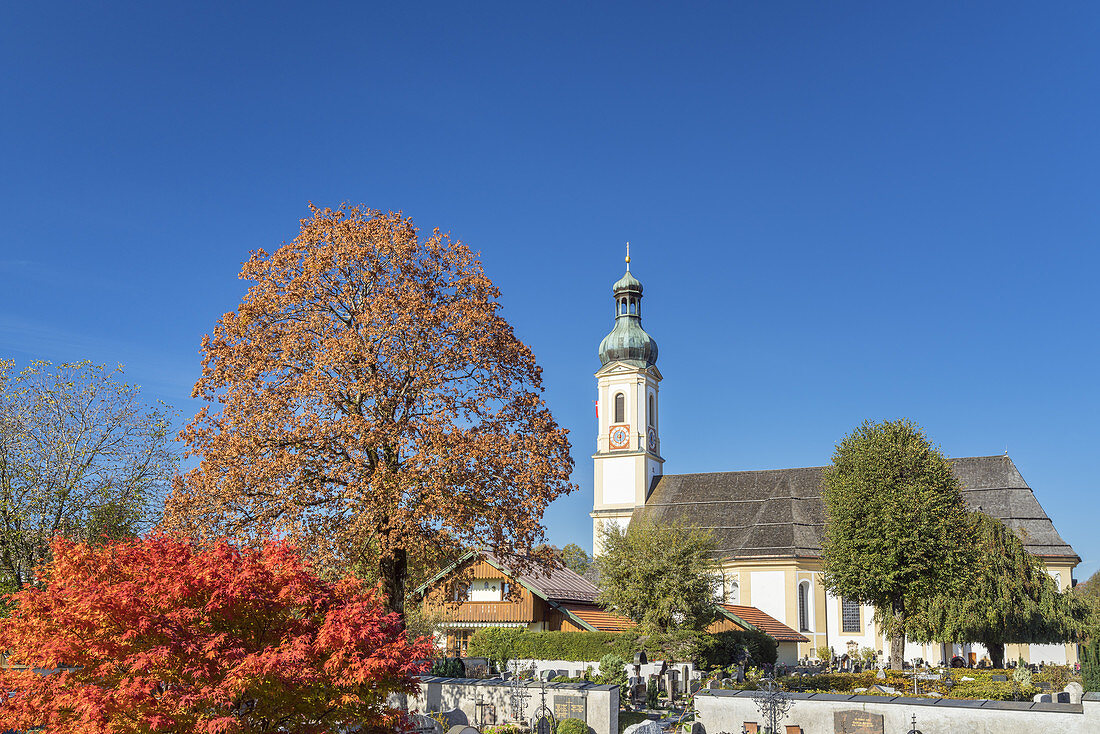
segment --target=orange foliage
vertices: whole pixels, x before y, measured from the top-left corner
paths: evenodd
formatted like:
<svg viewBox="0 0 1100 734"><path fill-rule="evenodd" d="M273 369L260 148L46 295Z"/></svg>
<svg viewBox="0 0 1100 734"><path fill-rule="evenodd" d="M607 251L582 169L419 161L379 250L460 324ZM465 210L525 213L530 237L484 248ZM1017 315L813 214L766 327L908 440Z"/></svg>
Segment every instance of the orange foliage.
<svg viewBox="0 0 1100 734"><path fill-rule="evenodd" d="M462 545L486 545L528 557L544 536L541 518L548 502L573 489L567 432L556 424L542 399L541 371L531 353L500 314L499 293L467 246L436 230L423 240L410 220L399 215L344 206L337 210L312 208L297 238L271 254L257 250L243 267L240 278L254 282L236 311L225 314L203 344L204 368L193 394L209 402L180 435L202 462L177 485L167 505L165 524L170 530L251 539L270 533L291 538L321 563L370 569L378 574L390 608L402 611L409 556L423 549L451 551Z"/></svg>
<svg viewBox="0 0 1100 734"><path fill-rule="evenodd" d="M122 734L154 731L238 734L278 730L308 734L340 731L361 723L369 729L394 725L402 714L385 706L387 694L412 691L419 661L432 654L426 639L410 645L396 614L386 614L378 599L353 579L331 584L317 579L286 544L268 544L261 550L240 550L224 542L202 551L160 536L97 548L56 539L51 564L39 569L42 588L27 588L14 595L17 606L9 618L0 622L0 635L13 663L59 671L44 675L32 670L0 670L0 682L12 695L0 700L0 722L24 731L38 725L55 734Z"/></svg>

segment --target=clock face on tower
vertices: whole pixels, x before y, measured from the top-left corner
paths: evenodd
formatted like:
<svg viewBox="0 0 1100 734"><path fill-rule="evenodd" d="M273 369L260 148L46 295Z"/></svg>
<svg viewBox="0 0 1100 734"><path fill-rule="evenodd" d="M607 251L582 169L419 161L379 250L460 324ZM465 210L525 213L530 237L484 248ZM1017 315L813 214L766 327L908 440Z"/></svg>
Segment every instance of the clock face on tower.
<svg viewBox="0 0 1100 734"><path fill-rule="evenodd" d="M654 428L650 427L648 430L648 447L651 452L655 452L657 444L657 436L656 432Z"/></svg>
<svg viewBox="0 0 1100 734"><path fill-rule="evenodd" d="M623 449L629 447L629 425L617 425L611 427L609 435L610 445L610 449Z"/></svg>

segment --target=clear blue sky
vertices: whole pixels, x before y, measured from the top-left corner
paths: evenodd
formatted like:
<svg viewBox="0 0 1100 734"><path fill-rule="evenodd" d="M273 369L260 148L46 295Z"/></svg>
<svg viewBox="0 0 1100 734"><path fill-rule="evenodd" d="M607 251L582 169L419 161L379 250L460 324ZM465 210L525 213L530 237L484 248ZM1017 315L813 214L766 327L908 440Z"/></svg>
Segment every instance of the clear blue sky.
<svg viewBox="0 0 1100 734"><path fill-rule="evenodd" d="M0 355L125 363L129 379L190 415L200 339L244 292L236 275L249 250L292 239L308 201L403 210L424 228L441 227L472 244L502 291L507 316L544 365L548 402L573 439L578 492L549 508L550 540L590 545L596 349L611 325L609 285L622 274L622 243L632 241L633 270L646 286L646 327L661 345L663 449L668 473L819 465L828 461L835 442L864 419L914 417L951 456L1010 453L1063 535L1086 561L1076 574L1086 579L1100 562L1097 514L1100 433L1096 281L1100 232L1100 7L1093 3L866 3L570 3L322 4L8 3L0 27L0 279Z"/></svg>

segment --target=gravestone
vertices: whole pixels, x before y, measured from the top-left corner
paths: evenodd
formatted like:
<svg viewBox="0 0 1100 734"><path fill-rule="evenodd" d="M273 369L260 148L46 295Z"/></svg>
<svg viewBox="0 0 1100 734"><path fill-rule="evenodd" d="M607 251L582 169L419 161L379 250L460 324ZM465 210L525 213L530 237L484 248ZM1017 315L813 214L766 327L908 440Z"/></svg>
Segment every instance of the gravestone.
<svg viewBox="0 0 1100 734"><path fill-rule="evenodd" d="M1033 695L1033 701L1037 703L1052 703L1052 698L1051 694L1047 693L1042 693Z"/></svg>
<svg viewBox="0 0 1100 734"><path fill-rule="evenodd" d="M991 682L1007 682L1008 680L1007 675L995 674L991 676Z"/></svg>
<svg viewBox="0 0 1100 734"><path fill-rule="evenodd" d="M1065 686L1065 692L1069 694L1070 699L1069 702L1075 704L1080 704L1084 693L1082 684L1075 682L1071 682Z"/></svg>
<svg viewBox="0 0 1100 734"><path fill-rule="evenodd" d="M834 734L884 734L884 715L855 710L834 712Z"/></svg>
<svg viewBox="0 0 1100 734"><path fill-rule="evenodd" d="M460 726L455 726L449 729L447 734L480 734L477 729L466 725L462 725Z"/></svg>
<svg viewBox="0 0 1100 734"><path fill-rule="evenodd" d="M876 675L876 679L881 680L885 680L886 678L885 669L880 667Z"/></svg>
<svg viewBox="0 0 1100 734"><path fill-rule="evenodd" d="M694 721L692 722L684 722L682 730L684 734L706 734L705 728L701 722Z"/></svg>
<svg viewBox="0 0 1100 734"><path fill-rule="evenodd" d="M1055 698L1054 702L1059 703L1071 703L1071 697L1070 693L1064 691L1053 694Z"/></svg>
<svg viewBox="0 0 1100 734"><path fill-rule="evenodd" d="M533 734L553 734L554 730L554 722L549 715L545 715L537 719L533 728Z"/></svg>
<svg viewBox="0 0 1100 734"><path fill-rule="evenodd" d="M586 710L586 698L582 695L568 695L554 694L552 710L555 719L559 722L570 718L578 719L587 723Z"/></svg>
<svg viewBox="0 0 1100 734"><path fill-rule="evenodd" d="M440 712L439 715L443 722L443 726L449 731L457 726L465 726L469 724L466 714L460 709L456 709Z"/></svg>
<svg viewBox="0 0 1100 734"><path fill-rule="evenodd" d="M647 720L629 726L624 730L623 734L663 734L663 730L658 722L651 720Z"/></svg>
<svg viewBox="0 0 1100 734"><path fill-rule="evenodd" d="M429 716L422 714L415 714L410 717L414 732L417 734L443 734L443 726L440 722Z"/></svg>

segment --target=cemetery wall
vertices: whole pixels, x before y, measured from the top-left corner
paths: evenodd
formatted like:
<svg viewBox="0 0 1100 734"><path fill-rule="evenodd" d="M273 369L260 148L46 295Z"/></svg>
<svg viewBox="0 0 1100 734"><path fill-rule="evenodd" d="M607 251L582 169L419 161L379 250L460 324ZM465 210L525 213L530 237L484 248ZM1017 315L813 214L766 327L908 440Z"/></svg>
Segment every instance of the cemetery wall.
<svg viewBox="0 0 1100 734"><path fill-rule="evenodd" d="M544 672L548 674L555 673L551 677L562 675L572 677L577 677L585 672L588 667L592 668L593 674L603 674L598 661L581 662L575 661L553 660L520 659L509 663L510 668L514 663L521 670L535 670L534 677L541 678ZM690 680L699 678L693 663L669 663L668 668L677 671L681 680ZM658 675L663 664L658 661L642 664L640 672L641 676L647 678L651 675ZM628 676L633 676L635 666L629 662L623 667Z"/></svg>
<svg viewBox="0 0 1100 734"><path fill-rule="evenodd" d="M1064 734L1091 734L1100 731L1100 694L1087 693L1079 704L956 700L928 698L894 698L855 695L791 693L792 705L781 725L800 727L800 734L848 734L856 732L879 734L910 731L912 715L916 716L917 729L929 734L937 732L965 732L969 734L1030 734L1047 730ZM698 718L708 733L740 732L745 722L764 723L750 691L708 690L699 691L695 701Z"/></svg>
<svg viewBox="0 0 1100 734"><path fill-rule="evenodd" d="M425 713L460 709L465 715L469 724L498 725L511 720L511 687L503 680L458 679L421 676L419 694L407 696L407 710ZM526 699L524 720L530 722L541 705L541 693L545 684L547 706L559 718L578 718L585 720L592 734L618 734L619 690L617 686L586 683L542 683L527 680L523 686L530 697Z"/></svg>

